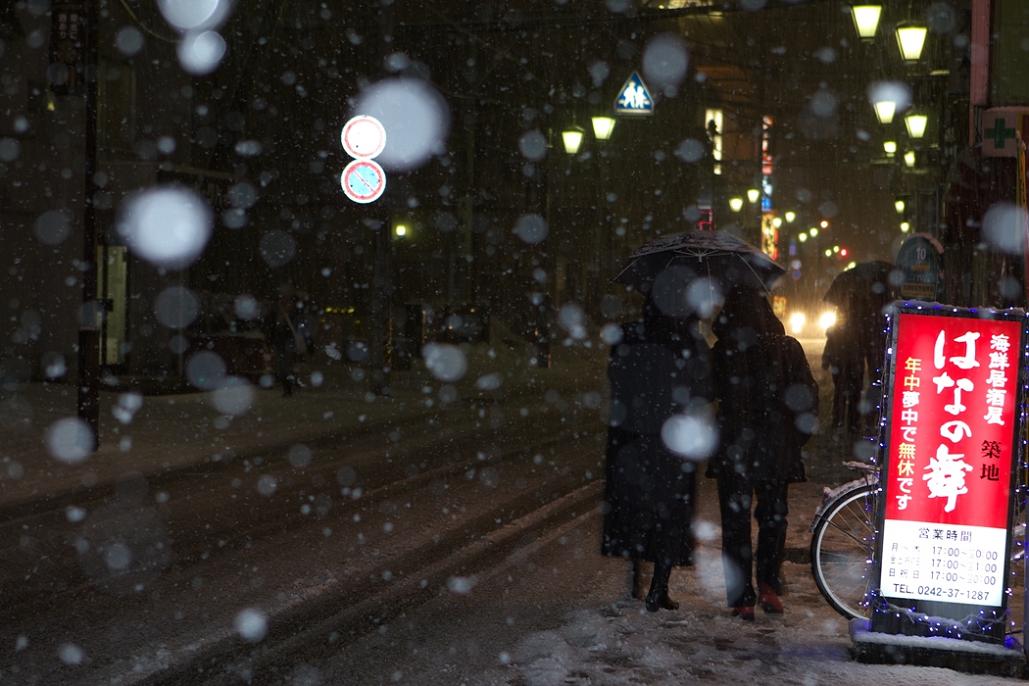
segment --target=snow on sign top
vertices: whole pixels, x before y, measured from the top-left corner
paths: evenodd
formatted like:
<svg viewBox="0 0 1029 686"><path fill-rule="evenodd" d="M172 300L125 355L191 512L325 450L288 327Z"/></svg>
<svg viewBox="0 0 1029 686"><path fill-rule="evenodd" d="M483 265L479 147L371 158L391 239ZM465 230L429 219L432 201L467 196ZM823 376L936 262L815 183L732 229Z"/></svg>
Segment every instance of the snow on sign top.
<svg viewBox="0 0 1029 686"><path fill-rule="evenodd" d="M633 72L621 88L615 102L615 112L619 114L648 115L652 114L654 109L654 102L648 88L637 72Z"/></svg>
<svg viewBox="0 0 1029 686"><path fill-rule="evenodd" d="M386 131L382 124L376 118L366 115L359 115L350 119L343 127L341 133L341 143L346 152L352 157L358 159L372 159L376 157L384 150L386 142Z"/></svg>

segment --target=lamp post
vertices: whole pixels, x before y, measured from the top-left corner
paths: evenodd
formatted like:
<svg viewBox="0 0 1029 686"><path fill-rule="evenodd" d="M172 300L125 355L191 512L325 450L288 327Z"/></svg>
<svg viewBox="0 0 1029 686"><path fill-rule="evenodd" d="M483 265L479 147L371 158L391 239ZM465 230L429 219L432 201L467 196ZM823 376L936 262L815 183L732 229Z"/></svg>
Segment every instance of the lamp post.
<svg viewBox="0 0 1029 686"><path fill-rule="evenodd" d="M874 39L880 19L882 11L882 5L869 3L867 4L856 4L851 7L851 13L856 32L861 40L870 42Z"/></svg>
<svg viewBox="0 0 1029 686"><path fill-rule="evenodd" d="M616 121L613 117L608 116L598 115L591 118L592 125L595 137L598 140L605 141L610 139L614 129Z"/></svg>
<svg viewBox="0 0 1029 686"><path fill-rule="evenodd" d="M906 63L911 64L918 61L921 57L923 51L928 29L923 25L907 22L898 25L895 32L899 50L902 58Z"/></svg>
<svg viewBox="0 0 1029 686"><path fill-rule="evenodd" d="M883 142L883 147L887 158L893 158L897 151L897 145L896 141L891 140L887 140Z"/></svg>
<svg viewBox="0 0 1029 686"><path fill-rule="evenodd" d="M581 146L584 135L583 129L577 126L573 126L562 131L561 135L564 148L567 153L573 155L577 153Z"/></svg>
<svg viewBox="0 0 1029 686"><path fill-rule="evenodd" d="M744 201L742 197L738 196L734 196L729 198L728 203L731 210L735 213L739 213L743 207Z"/></svg>
<svg viewBox="0 0 1029 686"><path fill-rule="evenodd" d="M908 113L904 118L905 126L909 136L913 139L921 139L924 135L927 127L928 119L928 115L917 113Z"/></svg>
<svg viewBox="0 0 1029 686"><path fill-rule="evenodd" d="M892 123L897 105L896 101L888 99L876 100L873 104L876 116L879 122L884 125Z"/></svg>

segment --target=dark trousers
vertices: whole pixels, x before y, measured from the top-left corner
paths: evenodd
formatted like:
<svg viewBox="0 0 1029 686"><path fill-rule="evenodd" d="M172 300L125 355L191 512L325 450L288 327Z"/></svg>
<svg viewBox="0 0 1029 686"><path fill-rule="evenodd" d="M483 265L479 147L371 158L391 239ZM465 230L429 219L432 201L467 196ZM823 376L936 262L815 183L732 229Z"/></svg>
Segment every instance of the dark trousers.
<svg viewBox="0 0 1029 686"><path fill-rule="evenodd" d="M717 480L722 524L722 543L728 606L733 607L744 605L754 606L757 598L753 584L755 573L758 584L767 584L777 593L783 592L779 574L785 543L788 510L787 501L788 484L784 482L755 482L735 474L719 475ZM752 513L758 524L758 538L756 554L756 569L752 542L750 516L755 497L757 502Z"/></svg>
<svg viewBox="0 0 1029 686"><path fill-rule="evenodd" d="M842 428L852 433L857 432L860 425L859 403L862 387L863 376L861 367L853 365L842 366L833 376L834 390L833 400L832 423L834 428Z"/></svg>

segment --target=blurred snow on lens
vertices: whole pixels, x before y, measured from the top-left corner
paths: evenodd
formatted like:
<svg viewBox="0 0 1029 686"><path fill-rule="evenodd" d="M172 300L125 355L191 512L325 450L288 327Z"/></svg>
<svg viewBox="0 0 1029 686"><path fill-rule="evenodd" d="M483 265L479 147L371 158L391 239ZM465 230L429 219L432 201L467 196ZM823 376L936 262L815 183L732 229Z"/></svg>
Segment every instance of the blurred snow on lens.
<svg viewBox="0 0 1029 686"><path fill-rule="evenodd" d="M957 26L957 10L948 2L939 1L932 4L926 11L925 17L930 30L936 33L946 34L953 33Z"/></svg>
<svg viewBox="0 0 1029 686"><path fill-rule="evenodd" d="M113 572L121 571L129 567L132 557L131 551L124 543L114 542L105 548L103 552L104 560L109 570Z"/></svg>
<svg viewBox="0 0 1029 686"><path fill-rule="evenodd" d="M158 0L159 9L167 22L180 31L189 31L215 27L222 23L227 17L232 3L227 0Z"/></svg>
<svg viewBox="0 0 1029 686"><path fill-rule="evenodd" d="M754 11L759 10L764 8L767 3L767 0L740 0L740 4L743 9L750 11Z"/></svg>
<svg viewBox="0 0 1029 686"><path fill-rule="evenodd" d="M1005 276L1000 279L997 286L999 295L1009 300L1014 300L1018 298L1022 292L1022 286L1018 279L1011 276ZM984 315L987 313L984 310Z"/></svg>
<svg viewBox="0 0 1029 686"><path fill-rule="evenodd" d="M616 13L621 13L626 11L629 9L631 0L606 0L606 3L609 10Z"/></svg>
<svg viewBox="0 0 1029 686"><path fill-rule="evenodd" d="M589 72L595 88L601 86L610 74L610 68L606 62L598 61L589 66Z"/></svg>
<svg viewBox="0 0 1029 686"><path fill-rule="evenodd" d="M838 103L837 97L830 91L823 87L818 90L812 97L810 101L810 106L811 110L816 116L824 118L830 118L835 114Z"/></svg>
<svg viewBox="0 0 1029 686"><path fill-rule="evenodd" d="M237 614L234 620L234 627L237 632L243 639L249 642L259 642L266 636L268 627L266 615L258 609L252 608L246 608Z"/></svg>
<svg viewBox="0 0 1029 686"><path fill-rule="evenodd" d="M696 273L691 269L684 266L675 265L664 269L657 275L651 288L650 297L661 312L671 317L684 317L692 314L695 310L687 297L689 287L696 279Z"/></svg>
<svg viewBox="0 0 1029 686"><path fill-rule="evenodd" d="M724 297L720 287L716 281L706 277L702 277L691 282L686 291L686 300L690 308L701 318L710 318L724 302Z"/></svg>
<svg viewBox="0 0 1029 686"><path fill-rule="evenodd" d="M309 447L303 444L298 444L291 446L288 455L288 459L291 465L296 468L300 468L307 467L312 462L313 458L312 452Z"/></svg>
<svg viewBox="0 0 1029 686"><path fill-rule="evenodd" d="M199 76L209 74L217 68L225 54L227 47L225 42L221 35L214 31L203 31L201 32L191 32L185 35L179 44L177 52L181 66L189 73Z"/></svg>
<svg viewBox="0 0 1029 686"><path fill-rule="evenodd" d="M462 378L467 370L467 361L464 353L456 346L449 344L428 343L422 349L422 355L426 366L437 379L447 382L453 382Z"/></svg>
<svg viewBox="0 0 1029 686"><path fill-rule="evenodd" d="M480 390L495 390L501 387L502 383L502 376L498 373L491 373L479 377L476 382L476 388Z"/></svg>
<svg viewBox="0 0 1029 686"><path fill-rule="evenodd" d="M718 444L718 431L711 420L705 418L687 414L677 414L666 420L662 427L661 432L662 441L669 450L681 456L694 461L704 460L711 456Z"/></svg>
<svg viewBox="0 0 1029 686"><path fill-rule="evenodd" d="M161 136L158 140L157 145L160 152L164 154L172 154L176 148L176 143L175 139L169 136Z"/></svg>
<svg viewBox="0 0 1029 686"><path fill-rule="evenodd" d="M586 317L583 309L577 303L567 303L561 307L558 313L558 322L563 329L568 333L571 338L578 340L585 339L587 334L586 327Z"/></svg>
<svg viewBox="0 0 1029 686"><path fill-rule="evenodd" d="M222 212L222 222L227 228L234 229L240 229L246 225L247 216L245 211L241 209L231 208Z"/></svg>
<svg viewBox="0 0 1029 686"><path fill-rule="evenodd" d="M257 485L257 489L260 494L267 497L273 495L277 488L277 480L272 475L262 475L259 479Z"/></svg>
<svg viewBox="0 0 1029 686"><path fill-rule="evenodd" d="M688 63L688 53L684 42L679 36L669 33L656 36L650 41L644 51L642 64L646 78L656 86L660 88L677 85L682 81L686 74Z"/></svg>
<svg viewBox="0 0 1029 686"><path fill-rule="evenodd" d="M718 540L720 535L720 531L719 526L710 521L699 519L694 519L691 529L697 540L704 542L712 543Z"/></svg>
<svg viewBox="0 0 1029 686"><path fill-rule="evenodd" d="M675 153L679 158L686 162L693 163L698 161L703 158L706 152L705 145L696 139L688 138L680 143Z"/></svg>
<svg viewBox="0 0 1029 686"><path fill-rule="evenodd" d="M867 90L869 102L873 104L880 101L892 101L896 104L895 111L895 116L910 106L911 102L911 91L910 87L902 82L894 81L875 81L870 84Z"/></svg>
<svg viewBox="0 0 1029 686"><path fill-rule="evenodd" d="M244 140L236 143L235 148L235 152L239 155L245 157L250 157L258 155L262 152L262 146L260 142L255 140Z"/></svg>
<svg viewBox="0 0 1029 686"><path fill-rule="evenodd" d="M69 665L81 665L85 660L85 652L81 647L73 643L62 643L58 649L58 656L62 663Z"/></svg>
<svg viewBox="0 0 1029 686"><path fill-rule="evenodd" d="M5 138L0 138L0 161L8 162L16 160L20 153L20 144L18 140L13 138L3 137Z"/></svg>
<svg viewBox="0 0 1029 686"><path fill-rule="evenodd" d="M124 203L122 220L118 224L119 233L123 236L134 253L161 267L178 268L188 266L200 255L210 236L212 224L211 212L204 201L194 192L185 188L167 187L157 187L134 195Z"/></svg>
<svg viewBox="0 0 1029 686"><path fill-rule="evenodd" d="M250 183L244 181L234 184L228 191L227 198L231 206L235 208L247 209L253 206L256 202L258 198L256 188Z"/></svg>
<svg viewBox="0 0 1029 686"><path fill-rule="evenodd" d="M280 267L288 263L294 258L296 251L296 243L292 236L284 231L278 230L267 231L261 238L259 248L262 257L268 265L274 268Z"/></svg>
<svg viewBox="0 0 1029 686"><path fill-rule="evenodd" d="M136 412L142 407L143 401L142 395L138 393L124 393L119 396L118 403L112 409L112 413L117 420L123 424L127 424L131 422Z"/></svg>
<svg viewBox="0 0 1029 686"><path fill-rule="evenodd" d="M825 64L830 64L835 62L837 57L836 51L830 47L822 47L815 52L815 55L818 60Z"/></svg>
<svg viewBox="0 0 1029 686"><path fill-rule="evenodd" d="M190 383L195 387L202 390L212 390L222 385L225 381L227 370L226 365L220 356L212 351L202 350L191 356L186 364L186 376Z"/></svg>
<svg viewBox="0 0 1029 686"><path fill-rule="evenodd" d="M548 228L544 218L537 214L527 214L521 216L517 221L513 232L526 243L531 244L537 244L545 240L548 234Z"/></svg>
<svg viewBox="0 0 1029 686"><path fill-rule="evenodd" d="M85 509L75 506L68 506L65 510L65 514L68 521L72 523L77 523L83 521L87 514Z"/></svg>
<svg viewBox="0 0 1029 686"><path fill-rule="evenodd" d="M71 232L71 213L65 209L47 210L37 218L34 225L35 235L40 242L49 245L56 245L64 241Z"/></svg>
<svg viewBox="0 0 1029 686"><path fill-rule="evenodd" d="M256 299L252 296L248 294L241 294L234 300L234 309L236 316L240 319L249 321L258 318L260 314L260 308Z"/></svg>
<svg viewBox="0 0 1029 686"><path fill-rule="evenodd" d="M123 54L127 56L133 56L142 49L144 40L142 33L133 26L127 26L120 29L117 33L115 39L115 44L118 50Z"/></svg>
<svg viewBox="0 0 1029 686"><path fill-rule="evenodd" d="M60 461L70 464L81 463L91 455L95 446L91 429L84 421L76 417L66 417L58 420L49 426L45 438L45 443L51 455Z"/></svg>
<svg viewBox="0 0 1029 686"><path fill-rule="evenodd" d="M789 409L795 413L802 412L810 409L816 405L816 399L812 394L811 390L804 384L793 384L788 387L784 394L784 402Z"/></svg>
<svg viewBox="0 0 1029 686"><path fill-rule="evenodd" d="M622 327L613 323L607 323L602 328L600 332L601 339L608 345L615 345L622 341L623 335Z"/></svg>
<svg viewBox="0 0 1029 686"><path fill-rule="evenodd" d="M377 118L386 130L387 140L385 148L377 159L386 169L405 170L420 166L432 155L443 151L443 144L449 128L449 112L444 101L431 85L422 80L404 77L384 80L372 85L364 90L359 97L355 112Z"/></svg>
<svg viewBox="0 0 1029 686"><path fill-rule="evenodd" d="M838 204L830 200L826 200L819 204L818 209L822 216L831 219L837 216L839 212Z"/></svg>
<svg viewBox="0 0 1029 686"><path fill-rule="evenodd" d="M67 372L67 364L64 357L58 353L48 353L43 356L44 374L49 379L56 379L64 376Z"/></svg>
<svg viewBox="0 0 1029 686"><path fill-rule="evenodd" d="M200 312L200 304L197 298L189 289L179 286L172 286L163 290L155 299L154 312L156 317L160 323L169 328L178 329L186 328L196 319Z"/></svg>
<svg viewBox="0 0 1029 686"><path fill-rule="evenodd" d="M547 155L547 144L546 139L542 133L538 130L533 130L522 135L519 141L519 148L523 156L530 160L537 161L541 160Z"/></svg>
<svg viewBox="0 0 1029 686"><path fill-rule="evenodd" d="M986 213L982 221L983 235L986 241L996 249L1011 254L1018 255L1022 254L1023 250L1027 216L1024 209L1014 204L1003 202L992 205Z"/></svg>
<svg viewBox="0 0 1029 686"><path fill-rule="evenodd" d="M351 341L347 347L347 358L352 362L359 363L365 361L368 357L369 353L367 344L365 342L357 341Z"/></svg>
<svg viewBox="0 0 1029 686"><path fill-rule="evenodd" d="M469 594L477 582L474 577L467 577L455 576L449 578L447 582L447 586L450 591L457 594Z"/></svg>
<svg viewBox="0 0 1029 686"><path fill-rule="evenodd" d="M230 376L212 393L212 403L222 414L237 416L244 414L250 409L254 400L254 391L252 386L247 380L240 377Z"/></svg>

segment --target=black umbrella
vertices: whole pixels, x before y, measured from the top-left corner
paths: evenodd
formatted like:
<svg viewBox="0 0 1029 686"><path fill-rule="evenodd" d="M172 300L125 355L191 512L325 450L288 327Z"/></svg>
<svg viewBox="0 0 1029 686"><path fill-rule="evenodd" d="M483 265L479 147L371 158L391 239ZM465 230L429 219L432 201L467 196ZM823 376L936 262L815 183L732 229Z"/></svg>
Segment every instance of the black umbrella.
<svg viewBox="0 0 1029 686"><path fill-rule="evenodd" d="M843 271L835 277L822 300L840 306L846 306L856 300L868 303L884 303L892 299L892 289L890 283L890 275L894 268L892 264L879 260L858 263L854 268Z"/></svg>
<svg viewBox="0 0 1029 686"><path fill-rule="evenodd" d="M692 279L706 277L719 282L727 290L738 286L767 292L773 283L785 273L784 269L754 246L727 232L694 230L689 232L662 236L647 243L632 253L627 264L613 280L633 287L642 292L649 292L658 276L673 274L676 281L687 282Z"/></svg>

